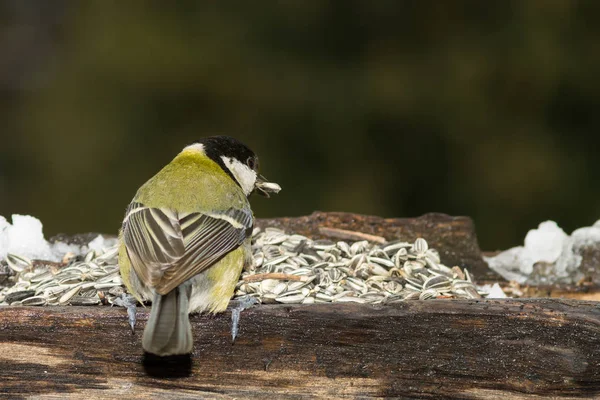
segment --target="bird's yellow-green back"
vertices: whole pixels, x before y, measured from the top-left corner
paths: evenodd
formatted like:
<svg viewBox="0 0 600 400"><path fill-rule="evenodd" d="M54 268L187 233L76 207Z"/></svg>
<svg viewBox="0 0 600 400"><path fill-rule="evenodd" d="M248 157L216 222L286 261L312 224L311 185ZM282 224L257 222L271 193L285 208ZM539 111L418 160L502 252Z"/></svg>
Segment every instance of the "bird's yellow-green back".
<svg viewBox="0 0 600 400"><path fill-rule="evenodd" d="M240 187L219 165L204 154L201 150L186 148L170 163L141 187L138 191L134 199L148 207L167 208L180 212L207 212L215 210L224 210L230 208L244 209L250 207L248 200Z"/></svg>

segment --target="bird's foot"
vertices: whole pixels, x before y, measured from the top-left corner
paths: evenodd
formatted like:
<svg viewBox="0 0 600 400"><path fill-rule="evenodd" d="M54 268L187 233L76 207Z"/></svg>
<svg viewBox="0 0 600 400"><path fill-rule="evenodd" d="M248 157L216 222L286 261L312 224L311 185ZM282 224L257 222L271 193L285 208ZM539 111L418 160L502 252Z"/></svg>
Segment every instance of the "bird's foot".
<svg viewBox="0 0 600 400"><path fill-rule="evenodd" d="M135 331L136 315L136 311L137 299L129 294L124 293L120 296L115 298L112 304L118 306L125 307L127 310L129 322L133 333Z"/></svg>
<svg viewBox="0 0 600 400"><path fill-rule="evenodd" d="M232 344L234 343L239 329L240 313L244 310L250 308L254 305L260 302L254 297L246 296L242 296L234 302L238 303L233 307L232 312L232 326L231 330L232 338Z"/></svg>

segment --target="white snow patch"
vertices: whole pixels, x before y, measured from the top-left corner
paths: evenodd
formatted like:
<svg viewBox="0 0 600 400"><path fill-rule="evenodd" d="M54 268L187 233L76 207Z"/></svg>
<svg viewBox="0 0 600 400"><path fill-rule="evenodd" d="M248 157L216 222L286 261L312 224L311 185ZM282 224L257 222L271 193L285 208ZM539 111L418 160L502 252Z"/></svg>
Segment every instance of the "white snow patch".
<svg viewBox="0 0 600 400"><path fill-rule="evenodd" d="M50 246L44 238L42 230L42 223L37 219L31 216L14 214L12 216L12 224L9 224L3 216L0 221L0 259L5 258L7 253L12 253L30 258L41 259L53 259L53 255L51 251Z"/></svg>
<svg viewBox="0 0 600 400"><path fill-rule="evenodd" d="M40 259L52 261L61 261L65 254L70 252L80 255L87 253L90 248L100 252L106 248L113 246L116 242L116 239L106 239L100 234L87 245L81 246L62 242L50 243L45 240L43 233L43 227L41 221L32 216L12 214L12 224L7 221L3 216L0 216L0 260L4 259L8 253L14 254L32 259Z"/></svg>
<svg viewBox="0 0 600 400"><path fill-rule="evenodd" d="M9 245L8 240L8 234L7 230L9 229L10 225L6 219L2 216L0 216L0 260L4 259Z"/></svg>
<svg viewBox="0 0 600 400"><path fill-rule="evenodd" d="M594 226L577 229L569 236L553 221L545 221L540 224L537 229L530 230L526 236L524 246L514 247L495 256L485 258L491 268L506 279L515 281L521 284L528 283L550 283L562 280L578 280L577 274L573 275L581 263L582 258L578 251L583 246L600 242L600 221L595 222Z"/></svg>
<svg viewBox="0 0 600 400"><path fill-rule="evenodd" d="M522 284L527 280L528 276L532 273L534 260L524 246L518 246L505 251L493 257L484 257L491 269L495 271L508 281L515 281Z"/></svg>
<svg viewBox="0 0 600 400"><path fill-rule="evenodd" d="M494 299L507 298L507 296L502 289L498 283L494 283L490 288L488 291L488 295L485 297L489 299Z"/></svg>
<svg viewBox="0 0 600 400"><path fill-rule="evenodd" d="M547 221L540 223L538 229L532 229L527 234L524 242L526 250L531 258L536 261L541 261L551 263L556 262L561 255L563 246L568 237L568 235L553 221Z"/></svg>
<svg viewBox="0 0 600 400"><path fill-rule="evenodd" d="M50 245L52 253L54 257L53 260L57 261L61 261L66 253L74 253L75 255L79 255L83 254L87 252L87 246L81 246L74 244L69 244L62 242L57 242Z"/></svg>
<svg viewBox="0 0 600 400"><path fill-rule="evenodd" d="M94 250L98 253L102 251L106 246L104 238L102 235L98 235L96 238L89 242L88 246L89 250Z"/></svg>
<svg viewBox="0 0 600 400"><path fill-rule="evenodd" d="M600 220L598 220L593 226L589 227L580 228L574 231L571 235L574 241L575 246L593 245L594 244L600 242Z"/></svg>

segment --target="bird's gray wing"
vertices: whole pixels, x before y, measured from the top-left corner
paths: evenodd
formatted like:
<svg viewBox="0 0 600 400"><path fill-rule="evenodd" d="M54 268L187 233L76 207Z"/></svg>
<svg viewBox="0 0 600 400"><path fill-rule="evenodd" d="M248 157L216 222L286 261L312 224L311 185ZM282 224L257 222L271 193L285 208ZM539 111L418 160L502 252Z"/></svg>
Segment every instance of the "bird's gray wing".
<svg viewBox="0 0 600 400"><path fill-rule="evenodd" d="M123 236L132 267L142 282L152 287L160 294L165 294L182 283L213 265L228 253L241 245L245 239L251 235L253 220L252 212L233 208L221 212L199 213L178 213L169 209L147 207L140 203L134 202L128 207L123 225Z"/></svg>

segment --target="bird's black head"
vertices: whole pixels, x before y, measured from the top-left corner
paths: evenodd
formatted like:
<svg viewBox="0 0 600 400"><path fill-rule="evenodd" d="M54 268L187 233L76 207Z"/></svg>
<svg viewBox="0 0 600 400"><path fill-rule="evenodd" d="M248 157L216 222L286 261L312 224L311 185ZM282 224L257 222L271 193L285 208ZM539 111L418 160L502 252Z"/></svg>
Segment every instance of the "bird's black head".
<svg viewBox="0 0 600 400"><path fill-rule="evenodd" d="M240 163L247 166L252 171L258 173L258 169L259 165L258 158L253 151L240 141L234 138L227 136L210 136L197 141L194 143L203 145L205 154L210 158L217 163L233 178L237 181L236 178L225 163L224 158L232 160L236 160Z"/></svg>
<svg viewBox="0 0 600 400"><path fill-rule="evenodd" d="M196 151L200 150L208 157L214 161L240 186L246 196L248 196L256 190L260 194L269 198L269 193L277 193L281 189L279 185L269 182L262 176L258 173L259 167L258 157L245 145L241 142L233 138L226 136L213 136L199 140L188 147L194 147Z"/></svg>
<svg viewBox="0 0 600 400"><path fill-rule="evenodd" d="M200 140L194 143L194 145L199 145L206 155L220 166L242 189L247 197L256 190L261 195L268 197L270 193L278 193L281 188L278 184L267 181L263 176L258 173L259 169L259 161L254 152L241 142L231 137L225 136L212 136Z"/></svg>

